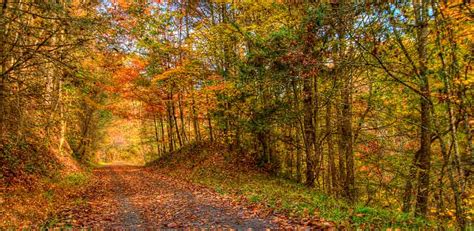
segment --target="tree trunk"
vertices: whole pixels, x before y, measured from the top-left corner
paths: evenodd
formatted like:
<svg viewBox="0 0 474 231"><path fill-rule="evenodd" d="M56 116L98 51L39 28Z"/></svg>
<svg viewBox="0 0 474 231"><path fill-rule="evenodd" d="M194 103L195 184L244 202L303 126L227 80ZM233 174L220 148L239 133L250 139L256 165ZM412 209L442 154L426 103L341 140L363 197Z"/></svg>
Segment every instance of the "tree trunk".
<svg viewBox="0 0 474 231"><path fill-rule="evenodd" d="M353 136L352 131L352 111L351 88L351 82L352 74L350 74L348 79L343 82L342 97L342 103L343 101L342 110L342 122L341 137L343 145L343 150L345 159L346 167L346 178L345 182L344 187L345 196L350 200L354 200L355 198L354 165L354 161L352 141Z"/></svg>
<svg viewBox="0 0 474 231"><path fill-rule="evenodd" d="M209 109L207 111L207 116L209 131L209 136L211 143L214 142L213 130L212 125L212 120L211 115ZM206 100L209 105L209 100L207 94L206 96Z"/></svg>
<svg viewBox="0 0 474 231"><path fill-rule="evenodd" d="M314 115L313 114L313 105L311 83L311 79L306 77L303 81L303 89L304 97L303 101L304 107L304 136L306 156L306 185L313 187L315 178L314 169L313 155L315 136L314 132L315 130L313 122Z"/></svg>
<svg viewBox="0 0 474 231"><path fill-rule="evenodd" d="M410 167L409 170L409 174L407 178L406 179L404 190L403 198L402 200L403 204L402 211L406 213L409 213L411 209L412 198L413 190L413 179L416 179L417 173L418 175L418 170L416 164L417 162L418 164L420 154L420 150L418 150L415 154L413 158L413 162Z"/></svg>
<svg viewBox="0 0 474 231"><path fill-rule="evenodd" d="M178 95L178 106L180 113L180 118L182 134L183 142L185 145L187 142L187 137L186 133L185 124L183 108L182 101L182 96L180 92Z"/></svg>
<svg viewBox="0 0 474 231"><path fill-rule="evenodd" d="M339 173L338 190L342 193L343 193L347 178L346 177L346 165L344 153L345 153L345 149L342 137L342 130L343 124L342 126L343 116L340 107L336 107L336 111L338 123L337 122L338 134L338 161ZM343 104L339 98L337 99L338 105L339 105Z"/></svg>
<svg viewBox="0 0 474 231"><path fill-rule="evenodd" d="M335 153L334 151L334 147L332 135L331 112L331 104L332 103L328 102L326 108L326 129L327 135L328 157L328 165L329 169L328 174L330 176L328 182L330 182L329 185L329 191L332 192L337 186L337 178L336 167L334 157Z"/></svg>
<svg viewBox="0 0 474 231"><path fill-rule="evenodd" d="M169 150L170 152L174 151L174 146L173 129L173 119L171 105L171 97L168 97L169 99L167 103L168 125L168 132Z"/></svg>
<svg viewBox="0 0 474 231"><path fill-rule="evenodd" d="M155 139L157 147L157 154L159 157L160 153L160 141L158 131L158 125L156 120L156 116L154 113L153 115L154 128L155 134Z"/></svg>
<svg viewBox="0 0 474 231"><path fill-rule="evenodd" d="M194 93L192 93L192 111L193 123L193 127L195 135L195 140L199 142L201 139L199 124L198 115L196 111L195 102Z"/></svg>
<svg viewBox="0 0 474 231"><path fill-rule="evenodd" d="M417 51L419 63L419 71L421 96L420 111L421 120L420 127L421 125L420 140L420 157L416 167L419 169L417 194L415 214L422 217L426 216L428 208L429 189L430 183L431 151L431 138L432 134L431 129L431 107L430 90L426 64L427 62L426 46L428 33L428 26L427 22L428 18L427 0L421 0L421 2L415 1L414 4L415 17L417 28Z"/></svg>
<svg viewBox="0 0 474 231"><path fill-rule="evenodd" d="M314 177L318 184L319 186L319 178L323 155L322 154L322 147L319 141L319 134L318 130L320 125L318 115L319 117L319 97L318 80L318 76L315 72L318 70L311 70L312 75L315 75L311 78L313 78L313 107L312 105L313 111L313 115L314 133L313 131L314 137L314 156L313 160L314 168ZM314 59L318 58L315 56L313 56L313 60Z"/></svg>
<svg viewBox="0 0 474 231"><path fill-rule="evenodd" d="M162 116L160 114L159 120L160 120L161 136L161 145L162 143L161 148L163 153L167 152L166 151L165 134L165 132L163 120Z"/></svg>
<svg viewBox="0 0 474 231"><path fill-rule="evenodd" d="M302 152L300 146L301 143L300 138L299 131L296 129L300 126L296 126L295 128L295 132L296 154L296 176L297 182L302 182L302 174L301 176L302 170Z"/></svg>

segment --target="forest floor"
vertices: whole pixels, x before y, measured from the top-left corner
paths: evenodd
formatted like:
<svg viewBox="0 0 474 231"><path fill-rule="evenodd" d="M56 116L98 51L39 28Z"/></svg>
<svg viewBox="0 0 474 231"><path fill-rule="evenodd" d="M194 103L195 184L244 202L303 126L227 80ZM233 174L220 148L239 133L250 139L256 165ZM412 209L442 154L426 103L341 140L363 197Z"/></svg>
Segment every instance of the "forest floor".
<svg viewBox="0 0 474 231"><path fill-rule="evenodd" d="M312 189L282 176L275 176L260 168L255 167L255 163L246 156L230 152L218 145L206 144L199 144L189 146L163 156L145 166L134 166L121 163L99 166L92 169L70 174L64 177L45 181L43 187L32 189L0 190L0 229L10 227L21 227L25 228L38 227L120 229L230 228L235 229L299 229L310 228L314 229L375 228L407 228L434 227L423 220L415 220L399 212L378 207L371 207L358 203L350 204L339 198L333 198L316 189Z"/></svg>
<svg viewBox="0 0 474 231"><path fill-rule="evenodd" d="M120 228L140 229L159 228L223 228L244 229L251 228L255 229L278 228L282 223L286 223L281 217L268 211L243 205L240 201L228 196L221 195L208 188L169 176L149 168L123 165L112 165L94 169L94 176L97 181L85 196L84 203L78 204L61 212L55 224L50 224L56 227L85 227L90 228L97 227L109 229Z"/></svg>

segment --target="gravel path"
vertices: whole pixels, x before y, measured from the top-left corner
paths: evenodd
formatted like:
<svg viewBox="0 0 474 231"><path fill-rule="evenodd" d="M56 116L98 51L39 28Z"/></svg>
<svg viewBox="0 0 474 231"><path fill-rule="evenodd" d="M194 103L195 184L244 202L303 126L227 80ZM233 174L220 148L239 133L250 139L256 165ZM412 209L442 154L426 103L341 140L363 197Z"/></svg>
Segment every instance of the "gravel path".
<svg viewBox="0 0 474 231"><path fill-rule="evenodd" d="M115 229L120 228L132 229L181 228L229 228L241 230L251 228L255 230L261 230L269 228L278 228L277 224L273 222L273 216L263 216L257 212L242 206L231 198L220 195L208 189L174 179L169 176L141 167L123 166L110 166L97 169L93 172L97 182L86 197L85 202L74 207L64 213L68 223L75 227Z"/></svg>

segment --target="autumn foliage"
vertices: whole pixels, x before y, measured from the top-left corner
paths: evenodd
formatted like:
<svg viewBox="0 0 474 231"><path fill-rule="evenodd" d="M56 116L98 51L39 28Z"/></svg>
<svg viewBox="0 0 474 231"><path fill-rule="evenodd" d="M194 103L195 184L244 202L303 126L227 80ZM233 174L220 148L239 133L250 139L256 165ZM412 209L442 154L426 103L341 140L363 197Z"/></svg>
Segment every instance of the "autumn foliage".
<svg viewBox="0 0 474 231"><path fill-rule="evenodd" d="M472 168L473 138L472 5L467 1L383 1L375 3L338 1L112 1L27 2L3 1L1 10L0 155L0 183L11 186L50 177L62 167L75 166L80 171L79 163L125 161L143 164L159 160L198 144L204 143L224 149L223 158L230 163L243 162L272 176L293 181L311 191L323 193L352 212L345 217L358 224L374 224L370 217L383 216L380 207L407 219L400 223L409 227L416 220L430 225L436 223L465 230L472 223Z"/></svg>

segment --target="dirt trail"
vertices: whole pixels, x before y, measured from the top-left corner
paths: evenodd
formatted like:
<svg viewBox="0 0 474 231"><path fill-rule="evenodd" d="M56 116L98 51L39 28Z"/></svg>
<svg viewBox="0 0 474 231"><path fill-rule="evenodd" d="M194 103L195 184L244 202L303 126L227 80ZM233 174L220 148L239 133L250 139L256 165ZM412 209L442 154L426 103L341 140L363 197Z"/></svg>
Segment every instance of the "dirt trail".
<svg viewBox="0 0 474 231"><path fill-rule="evenodd" d="M97 182L84 202L64 212L65 222L71 224L75 227L93 227L111 229L120 228L135 229L180 228L190 227L197 228L223 228L244 229L251 228L260 230L279 227L272 220L272 216L262 217L253 211L241 206L230 198L222 196L208 189L177 180L167 176L142 167L124 166L109 166L94 170Z"/></svg>

